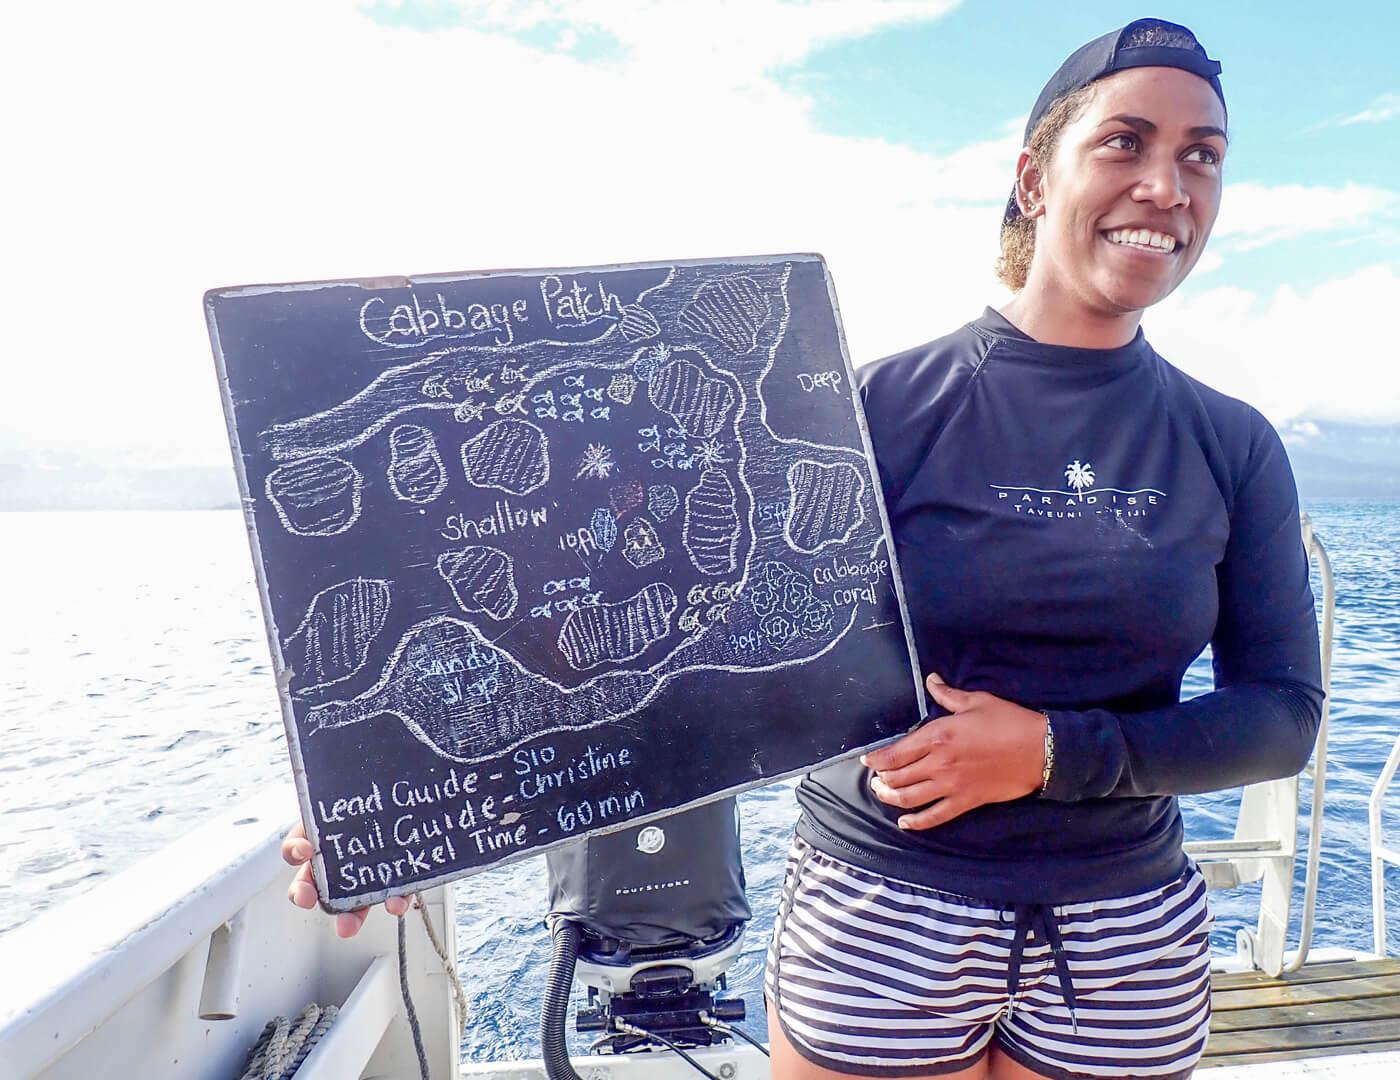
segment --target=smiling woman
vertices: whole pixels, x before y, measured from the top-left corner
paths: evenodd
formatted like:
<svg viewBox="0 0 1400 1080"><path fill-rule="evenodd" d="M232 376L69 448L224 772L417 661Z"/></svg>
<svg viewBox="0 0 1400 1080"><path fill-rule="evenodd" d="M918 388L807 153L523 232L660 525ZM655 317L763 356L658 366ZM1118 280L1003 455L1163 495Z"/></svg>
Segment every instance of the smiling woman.
<svg viewBox="0 0 1400 1080"><path fill-rule="evenodd" d="M1219 68L1184 26L1143 19L1076 50L1047 84L1031 113L1003 229L1002 277L1017 295L950 335L858 369L921 666L941 715L889 747L811 773L797 790L802 809L765 976L775 1080L868 1076L982 1078L1187 1077L1201 1054L1209 1024L1209 915L1202 872L1184 856L1177 796L1295 774L1308 758L1322 708L1318 643L1292 476L1279 437L1255 410L1186 376L1155 353L1138 327L1144 309L1172 293L1199 260L1219 211L1227 121ZM1182 673L1208 643L1215 659L1215 692L1181 702Z"/></svg>

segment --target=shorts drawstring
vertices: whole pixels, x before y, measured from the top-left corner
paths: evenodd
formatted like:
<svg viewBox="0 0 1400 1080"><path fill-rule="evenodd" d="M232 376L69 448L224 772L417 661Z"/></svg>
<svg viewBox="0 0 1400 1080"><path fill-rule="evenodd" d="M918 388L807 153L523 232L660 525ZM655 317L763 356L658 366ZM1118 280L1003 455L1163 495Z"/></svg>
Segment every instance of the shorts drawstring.
<svg viewBox="0 0 1400 1080"><path fill-rule="evenodd" d="M1044 904L1015 904L1013 908L1015 924L1014 937L1008 971L1008 997L1012 1008L1018 991L1023 952L1032 929L1038 937L1049 945L1061 990L1069 1011L1074 1033L1078 1033L1075 993L1062 940L1052 907Z"/></svg>

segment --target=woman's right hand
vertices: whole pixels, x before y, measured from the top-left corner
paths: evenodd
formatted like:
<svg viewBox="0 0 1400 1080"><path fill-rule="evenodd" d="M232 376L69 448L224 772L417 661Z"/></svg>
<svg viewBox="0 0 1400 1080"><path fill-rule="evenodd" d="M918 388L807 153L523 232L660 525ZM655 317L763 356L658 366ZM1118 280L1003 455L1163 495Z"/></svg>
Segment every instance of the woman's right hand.
<svg viewBox="0 0 1400 1080"><path fill-rule="evenodd" d="M318 893L312 876L311 863L313 849L302 824L299 823L284 836L281 848L282 857L288 864L298 868L288 887L288 898L295 906L311 910L318 905ZM342 938L349 938L358 933L371 909L367 907L336 914L336 934ZM386 900L383 905L389 914L400 917L409 910L409 897L397 896Z"/></svg>

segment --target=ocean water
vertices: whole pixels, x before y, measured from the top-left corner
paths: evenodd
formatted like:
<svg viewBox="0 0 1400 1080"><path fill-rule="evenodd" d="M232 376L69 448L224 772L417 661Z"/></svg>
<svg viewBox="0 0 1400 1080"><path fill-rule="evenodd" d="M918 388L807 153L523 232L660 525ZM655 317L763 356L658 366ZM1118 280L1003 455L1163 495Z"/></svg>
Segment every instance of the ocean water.
<svg viewBox="0 0 1400 1080"><path fill-rule="evenodd" d="M0 935L117 873L219 811L270 785L291 784L282 728L242 521L236 512L0 513L5 558L0 561L0 907ZM1371 928L1367 797L1400 730L1400 502L1317 502L1307 506L1332 559L1337 581L1337 627L1322 871L1315 943L1369 949ZM474 877L458 887L459 967L472 1009L464 1053L476 1060L536 1055L539 1001L549 946L541 921L546 897L543 860L531 860ZM765 937L774 917L782 862L796 814L791 782L747 793L741 800L746 872L755 916L742 957L730 973L731 990L749 1004L749 1031L762 1032L761 982ZM1191 838L1226 836L1232 831L1237 791L1184 800ZM1214 895L1216 949L1232 952L1236 928L1254 924L1258 888ZM1400 869L1387 886L1393 914L1388 949L1400 955ZM1209 690L1209 668L1201 661L1188 674L1188 694ZM1384 815L1390 837L1400 836L1399 790ZM1311 784L1304 780L1304 808L1310 804Z"/></svg>

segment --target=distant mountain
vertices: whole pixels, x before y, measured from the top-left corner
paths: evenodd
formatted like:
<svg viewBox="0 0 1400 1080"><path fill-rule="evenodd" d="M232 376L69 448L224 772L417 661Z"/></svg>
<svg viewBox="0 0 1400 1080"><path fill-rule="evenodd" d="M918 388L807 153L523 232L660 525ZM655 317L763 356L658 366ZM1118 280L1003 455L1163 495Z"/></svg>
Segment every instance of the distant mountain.
<svg viewBox="0 0 1400 1080"><path fill-rule="evenodd" d="M1288 451L1302 499L1400 497L1400 425L1366 426L1325 421L1295 420L1280 426L1279 430Z"/></svg>

